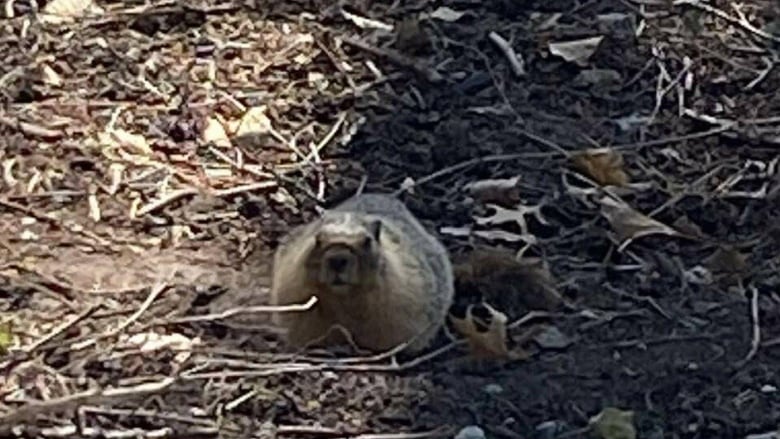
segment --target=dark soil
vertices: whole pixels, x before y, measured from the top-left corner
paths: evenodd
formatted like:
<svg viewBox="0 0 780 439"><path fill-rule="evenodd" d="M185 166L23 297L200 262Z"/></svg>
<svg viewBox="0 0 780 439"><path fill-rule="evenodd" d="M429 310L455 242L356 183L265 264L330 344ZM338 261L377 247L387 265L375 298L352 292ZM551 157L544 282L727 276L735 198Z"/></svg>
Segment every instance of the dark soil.
<svg viewBox="0 0 780 439"><path fill-rule="evenodd" d="M16 2L18 17L4 19L1 130L0 253L0 308L14 338L0 367L0 432L28 437L79 437L157 431L175 437L452 437L465 426L478 425L488 438L586 437L588 421L608 406L633 411L638 438L738 438L780 430L780 99L780 9L774 0L743 2L739 12L722 0L701 7L646 1L486 1L348 2L347 12L392 25L445 6L465 14L456 21L423 19L418 34L405 30L395 43L394 34L358 27L327 1L155 6L142 13L124 5L102 4L108 15L61 25L41 25L23 2ZM535 337L522 345L529 358L511 361L474 361L461 346L425 360L376 358L350 362L285 355L272 328L243 328L214 317L187 323L179 319L237 305L265 303L258 287L266 286L270 253L283 233L358 190L395 192L409 179L417 184L399 196L444 241L456 261L478 248L522 249L518 223L477 224L493 210L464 188L476 181L519 177L520 204L541 207L542 221L527 214L528 235L536 238L524 255L543 259L565 303L508 330L513 348L530 328L557 329L565 340ZM693 239L656 234L637 238L624 249L597 202L605 190L580 178L571 156L593 146L620 152L631 186L613 190L636 211L699 237ZM534 279L511 275L479 291L461 282L453 315L462 316L466 305L481 298L515 321L533 311ZM209 117L229 118L263 104L277 134L240 138L218 150L199 139ZM128 336L153 331L201 340L188 358L178 359L173 349L144 350ZM604 36L583 66L550 54L549 43ZM153 152L146 156L124 143L112 149L99 135L110 125L145 136ZM499 33L524 60L526 76L518 77L488 34ZM346 36L417 61L417 69L341 41ZM198 189L132 218L127 213L167 196L163 189ZM99 399L104 389L162 382L177 377L159 388ZM583 84L582 71L602 68L611 81ZM181 273L155 293L157 276L175 264ZM318 163L298 165L288 142ZM211 177L207 169L226 165L234 171L226 178ZM506 232L489 241L480 233L452 234L463 229ZM90 219L90 193L101 206L101 221ZM53 67L63 82L45 81L42 65ZM123 166L123 182L112 190L113 168ZM335 125L337 134L314 155L313 150ZM207 87L209 62L215 63L216 79ZM237 150L252 170L237 169ZM449 343L443 333L433 350ZM738 24L740 12L753 27ZM270 186L241 189L266 180Z"/></svg>

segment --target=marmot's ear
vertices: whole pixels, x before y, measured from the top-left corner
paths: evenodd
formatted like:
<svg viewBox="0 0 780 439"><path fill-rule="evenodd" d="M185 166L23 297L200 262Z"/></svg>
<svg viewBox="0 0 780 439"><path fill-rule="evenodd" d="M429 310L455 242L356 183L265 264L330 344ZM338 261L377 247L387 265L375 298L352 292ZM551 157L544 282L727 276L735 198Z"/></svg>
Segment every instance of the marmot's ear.
<svg viewBox="0 0 780 439"><path fill-rule="evenodd" d="M315 247L320 247L322 243L324 237L322 231L318 231L315 235L314 237L315 239Z"/></svg>
<svg viewBox="0 0 780 439"><path fill-rule="evenodd" d="M380 237L382 225L382 223L380 219L373 219L375 220L371 220L368 224L368 228L369 232L374 239L374 240L378 241Z"/></svg>

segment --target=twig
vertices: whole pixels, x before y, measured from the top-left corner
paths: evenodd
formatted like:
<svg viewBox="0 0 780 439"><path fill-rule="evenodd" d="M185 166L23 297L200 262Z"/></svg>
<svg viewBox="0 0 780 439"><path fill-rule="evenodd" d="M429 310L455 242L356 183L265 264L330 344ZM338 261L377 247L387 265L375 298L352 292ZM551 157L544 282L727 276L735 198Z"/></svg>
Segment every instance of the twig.
<svg viewBox="0 0 780 439"><path fill-rule="evenodd" d="M12 118L4 116L0 116L0 123L13 128L17 129L26 135L29 136L41 138L48 140L56 140L64 137L63 131L53 130L37 125L12 119Z"/></svg>
<svg viewBox="0 0 780 439"><path fill-rule="evenodd" d="M129 317L115 329L109 332L110 336L116 335L138 319L151 305L160 293L162 293L168 286L167 282L160 282L152 288L149 294L138 310ZM168 278L172 278L172 275Z"/></svg>
<svg viewBox="0 0 780 439"><path fill-rule="evenodd" d="M153 286L149 294L138 310L129 317L121 324L117 328L101 334L94 338L89 339L71 344L71 349L80 350L96 344L99 339L114 337L138 319L151 305L160 293L168 287L168 282L161 282ZM168 278L170 279L173 277L173 273Z"/></svg>
<svg viewBox="0 0 780 439"><path fill-rule="evenodd" d="M221 197L226 196L263 189L277 188L278 184L274 181L263 181L265 182L260 182L236 186L230 188L214 191L213 195L217 197Z"/></svg>
<svg viewBox="0 0 780 439"><path fill-rule="evenodd" d="M715 339L723 336L723 333L716 333L714 334L703 334L681 335L664 337L660 337L649 339L637 339L618 341L592 345L587 347L587 349L592 350L607 348L630 348L645 345L659 344L700 340L706 340Z"/></svg>
<svg viewBox="0 0 780 439"><path fill-rule="evenodd" d="M319 153L332 139L338 131L346 119L346 112L341 112L338 117L337 120L325 136L310 152L307 156L307 160L310 160L311 158L318 157Z"/></svg>
<svg viewBox="0 0 780 439"><path fill-rule="evenodd" d="M34 401L0 417L0 434L9 434L10 429L25 421L28 421L39 415L45 415L55 412L68 411L80 405L104 403L111 400L122 399L131 396L137 396L157 393L169 387L176 381L177 377L168 377L161 381L141 384L136 386L90 390L44 401Z"/></svg>
<svg viewBox="0 0 780 439"><path fill-rule="evenodd" d="M749 288L752 292L751 305L752 335L751 348L745 358L739 362L737 367L740 368L747 364L757 353L761 344L761 330L759 316L758 298L759 294L758 290L754 287Z"/></svg>
<svg viewBox="0 0 780 439"><path fill-rule="evenodd" d="M763 38L771 40L775 42L780 42L780 36L775 36L757 28L750 23L744 16L737 18L731 16L725 12L710 5L703 3L699 0L675 0L673 4L676 6L683 5L688 5L712 14L717 16L725 20L734 25L740 26L745 30Z"/></svg>
<svg viewBox="0 0 780 439"><path fill-rule="evenodd" d="M498 47L507 59L513 71L518 77L522 77L526 75L526 72L524 68L523 58L517 55L509 42L492 30L489 35L490 40Z"/></svg>
<svg viewBox="0 0 780 439"><path fill-rule="evenodd" d="M281 306L256 306L236 308L232 308L222 312L216 313L192 316L188 316L162 322L158 324L173 324L203 321L223 320L233 316L242 314L261 313L288 312L294 312L305 311L311 308L318 300L316 296L312 296L306 303Z"/></svg>
<svg viewBox="0 0 780 439"><path fill-rule="evenodd" d="M102 307L102 304L100 304L91 306L83 312L68 321L62 323L53 329L46 335L38 340L29 345L22 348L22 351L28 354L33 352L43 345L79 322L90 316L96 311Z"/></svg>
<svg viewBox="0 0 780 439"><path fill-rule="evenodd" d="M135 214L136 217L140 217L163 207L181 198L191 195L195 195L199 193L199 191L193 188L188 188L172 191L162 198L152 202L137 210Z"/></svg>
<svg viewBox="0 0 780 439"><path fill-rule="evenodd" d="M453 349L466 343L466 340L457 340L426 354L417 357L404 363L374 364L341 364L326 360L317 364L296 363L284 364L269 364L258 370L224 370L217 372L204 372L200 373L191 371L183 372L181 376L182 380L199 380L239 378L248 378L265 377L293 373L319 372L324 370L337 371L364 372L400 372L414 368Z"/></svg>

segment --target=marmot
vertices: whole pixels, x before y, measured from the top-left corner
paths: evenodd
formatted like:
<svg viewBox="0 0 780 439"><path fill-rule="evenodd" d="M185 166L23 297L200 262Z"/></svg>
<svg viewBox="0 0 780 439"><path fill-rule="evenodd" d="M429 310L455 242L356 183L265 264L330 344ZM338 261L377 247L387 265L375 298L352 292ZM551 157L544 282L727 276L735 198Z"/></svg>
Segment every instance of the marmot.
<svg viewBox="0 0 780 439"><path fill-rule="evenodd" d="M346 342L338 329L330 331L330 337L324 338L334 324L346 329L357 347L374 352L389 350L405 342L410 342L404 350L411 353L420 351L429 345L444 322L453 300L454 284L452 268L448 252L438 239L428 232L399 199L384 194L373 193L356 195L324 213L320 218L290 231L281 241L275 253L271 286L271 301L275 306L307 302L315 294L318 300L313 307L305 311L276 312L272 320L287 331L286 342L294 347Z"/></svg>

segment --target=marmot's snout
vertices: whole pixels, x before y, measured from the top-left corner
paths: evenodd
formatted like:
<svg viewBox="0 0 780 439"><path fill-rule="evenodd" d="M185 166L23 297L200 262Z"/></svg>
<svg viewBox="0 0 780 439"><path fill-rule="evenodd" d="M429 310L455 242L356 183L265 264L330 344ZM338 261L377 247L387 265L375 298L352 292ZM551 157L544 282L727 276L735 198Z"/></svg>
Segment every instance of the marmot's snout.
<svg viewBox="0 0 780 439"><path fill-rule="evenodd" d="M334 246L325 250L322 258L321 273L321 280L325 285L340 286L355 284L359 281L359 264L356 255L350 249L339 246Z"/></svg>

